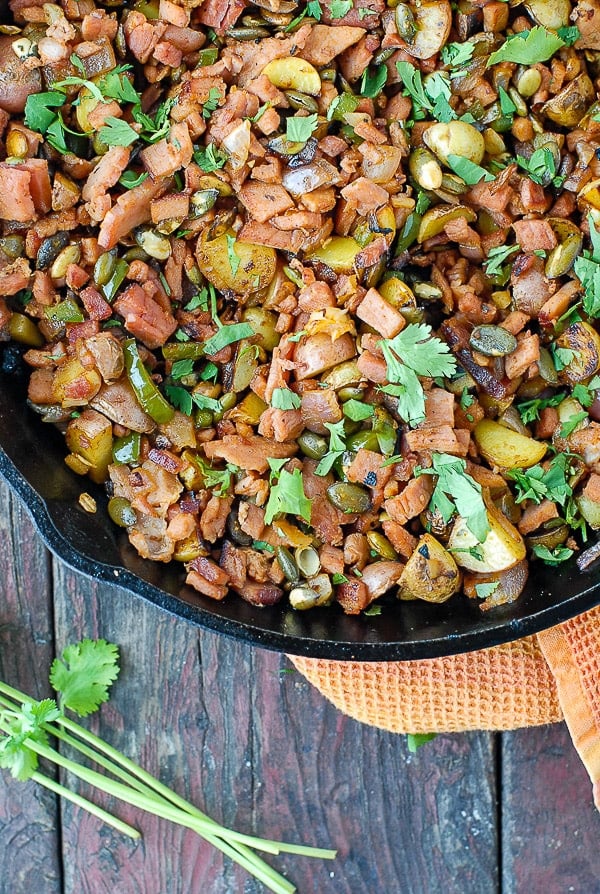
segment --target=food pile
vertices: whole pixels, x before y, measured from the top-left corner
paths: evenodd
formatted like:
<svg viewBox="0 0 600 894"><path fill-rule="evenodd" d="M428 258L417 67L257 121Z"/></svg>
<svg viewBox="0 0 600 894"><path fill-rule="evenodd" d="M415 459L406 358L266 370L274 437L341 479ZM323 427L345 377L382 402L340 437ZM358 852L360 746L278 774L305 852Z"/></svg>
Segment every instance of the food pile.
<svg viewBox="0 0 600 894"><path fill-rule="evenodd" d="M30 368L29 406L64 431L69 469L107 487L110 515L145 559L183 562L189 586L218 601L232 591L259 607L287 599L296 610L337 603L349 614L381 612L373 602L386 593L439 603L462 591L485 609L517 599L533 562L558 564L572 557L600 525L600 107L600 0L466 0L383 4L383 0L140 0L134 2L10 0L10 24L0 25L0 325L3 339L20 343Z"/></svg>

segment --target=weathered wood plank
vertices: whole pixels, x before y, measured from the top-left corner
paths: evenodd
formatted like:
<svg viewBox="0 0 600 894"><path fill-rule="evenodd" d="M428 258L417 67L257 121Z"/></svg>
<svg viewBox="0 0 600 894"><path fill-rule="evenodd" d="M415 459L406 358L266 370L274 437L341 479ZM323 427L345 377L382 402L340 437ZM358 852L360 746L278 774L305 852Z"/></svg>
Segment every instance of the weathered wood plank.
<svg viewBox="0 0 600 894"><path fill-rule="evenodd" d="M408 755L403 738L364 727L343 717L288 667L283 657L240 644L176 621L116 589L100 589L58 565L56 571L57 627L65 643L85 635L105 636L122 647L122 681L116 683L111 701L102 711L97 730L187 796L211 816L244 832L340 848L340 856L333 864L290 856L271 859L306 891L317 890L323 894L401 889L404 894L447 889L459 879L462 892L479 894L496 891L494 738L483 734L438 739L416 756ZM65 893L173 894L261 893L262 887L190 834L121 808L118 813L144 830L143 845L129 844L67 804L64 808Z"/></svg>
<svg viewBox="0 0 600 894"><path fill-rule="evenodd" d="M5 484L0 481L0 553L2 568L0 579L0 676L8 683L35 697L50 696L47 673L53 656L53 631L51 594L49 584L49 556L34 531L29 517L17 499L13 498ZM34 784L15 781L3 770L0 779L0 894L30 894L33 890L45 894L58 894L62 890L59 854L58 809L55 796Z"/></svg>
<svg viewBox="0 0 600 894"><path fill-rule="evenodd" d="M528 892L569 892L598 891L600 875L600 817L593 805L591 784L569 737L568 731L564 723L502 735L502 836L503 894L524 894Z"/></svg>

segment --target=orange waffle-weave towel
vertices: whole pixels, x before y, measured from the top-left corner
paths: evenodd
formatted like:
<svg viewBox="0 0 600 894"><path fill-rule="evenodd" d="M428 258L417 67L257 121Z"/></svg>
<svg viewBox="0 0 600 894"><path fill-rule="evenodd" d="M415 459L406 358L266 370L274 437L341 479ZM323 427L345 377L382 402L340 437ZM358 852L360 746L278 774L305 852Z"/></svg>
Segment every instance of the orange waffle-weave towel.
<svg viewBox="0 0 600 894"><path fill-rule="evenodd" d="M344 713L364 723L399 733L452 732L471 730L508 730L565 720L579 754L592 780L596 806L600 809L600 607L538 635L484 650L435 659L401 662L345 662L289 656L296 668L328 699Z"/></svg>

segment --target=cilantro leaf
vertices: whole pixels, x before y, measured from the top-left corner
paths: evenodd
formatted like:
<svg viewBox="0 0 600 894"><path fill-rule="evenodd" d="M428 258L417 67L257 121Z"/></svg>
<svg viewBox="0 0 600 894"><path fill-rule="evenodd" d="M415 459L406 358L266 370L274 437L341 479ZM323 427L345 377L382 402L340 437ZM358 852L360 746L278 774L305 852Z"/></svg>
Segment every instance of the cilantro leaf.
<svg viewBox="0 0 600 894"><path fill-rule="evenodd" d="M236 237L230 234L226 234L228 259L232 274L235 277L239 269L241 262L241 260L235 250Z"/></svg>
<svg viewBox="0 0 600 894"><path fill-rule="evenodd" d="M563 393L557 393L548 398L539 398L521 402L516 407L524 424L528 424L537 420L540 418L540 411L548 407L556 407L564 400L565 396Z"/></svg>
<svg viewBox="0 0 600 894"><path fill-rule="evenodd" d="M423 388L417 376L431 377L450 376L456 371L456 362L447 344L433 335L429 324L410 324L395 337L380 342L387 367L387 375L389 384L382 387L383 391L399 398L398 411L401 417L411 425L416 425L425 418L425 398Z"/></svg>
<svg viewBox="0 0 600 894"><path fill-rule="evenodd" d="M572 46L581 36L581 32L577 26L564 26L558 28L556 33L566 46Z"/></svg>
<svg viewBox="0 0 600 894"><path fill-rule="evenodd" d="M38 756L27 744L28 740L44 745L48 745L48 737L46 732L43 728L43 724L51 722L62 715L54 700L46 699L39 702L27 701L23 703L19 715L8 712L2 714L5 735L0 741L0 767L10 769L12 776L20 781L25 781L31 778L38 766Z"/></svg>
<svg viewBox="0 0 600 894"><path fill-rule="evenodd" d="M60 700L61 706L69 708L82 717L96 711L101 704L108 700L108 688L116 679L119 673L118 659L119 655L117 646L104 640L83 639L80 643L67 646L60 657L53 661L50 672L50 681L53 688L61 694Z"/></svg>
<svg viewBox="0 0 600 894"><path fill-rule="evenodd" d="M374 68L369 67L365 69L361 81L360 93L367 98L375 98L380 94L388 79L388 70L384 63Z"/></svg>
<svg viewBox="0 0 600 894"><path fill-rule="evenodd" d="M541 147L533 152L529 160L520 155L516 155L516 161L519 166L527 172L531 180L543 186L546 186L552 183L557 186L561 185L563 178L557 177L556 162L554 155L548 147Z"/></svg>
<svg viewBox="0 0 600 894"><path fill-rule="evenodd" d="M482 599L488 598L490 596L497 590L500 584L499 580L489 582L484 582L475 584L475 590L478 597Z"/></svg>
<svg viewBox="0 0 600 894"><path fill-rule="evenodd" d="M530 30L522 31L507 37L505 43L497 50L490 55L487 63L488 67L502 61L519 63L525 65L531 65L549 60L559 49L565 46L565 42L554 33L541 26L537 25Z"/></svg>
<svg viewBox="0 0 600 894"><path fill-rule="evenodd" d="M209 119L212 113L216 110L221 99L221 94L219 90L213 87L209 91L208 99L204 102L202 110L202 117L205 119Z"/></svg>
<svg viewBox="0 0 600 894"><path fill-rule="evenodd" d="M580 281L584 290L583 309L590 318L600 317L600 234L595 225L594 219L590 213L588 218L590 237L592 244L592 251L586 251L580 256L575 259L573 270Z"/></svg>
<svg viewBox="0 0 600 894"><path fill-rule="evenodd" d="M517 109L516 105L512 100L507 92L503 87L499 87L499 96L501 112L505 116L513 116Z"/></svg>
<svg viewBox="0 0 600 894"><path fill-rule="evenodd" d="M113 116L108 116L105 120L105 124L99 129L99 138L105 143L110 146L119 146L126 147L132 145L138 138L138 133L126 122Z"/></svg>
<svg viewBox="0 0 600 894"><path fill-rule="evenodd" d="M574 551L567 547L559 546L551 550L544 545L536 544L533 548L532 552L537 558L541 559L544 563L552 566L556 566L572 557Z"/></svg>
<svg viewBox="0 0 600 894"><path fill-rule="evenodd" d="M26 126L32 130L45 135L49 126L56 120L57 114L53 109L62 107L66 101L66 95L58 91L52 90L50 91L32 94L27 97L24 121Z"/></svg>
<svg viewBox="0 0 600 894"><path fill-rule="evenodd" d="M301 470L297 468L291 473L282 468L277 473L277 482L271 486L269 499L265 508L265 523L270 525L277 514L292 514L300 517L309 524L311 519L311 502L305 495Z"/></svg>
<svg viewBox="0 0 600 894"><path fill-rule="evenodd" d="M569 416L564 422L559 432L559 437L564 438L568 438L574 431L582 421L588 418L588 414L585 410L577 413L575 413Z"/></svg>
<svg viewBox="0 0 600 894"><path fill-rule="evenodd" d="M181 379L193 373L194 361L190 359L183 359L174 362L171 369L171 377L174 379Z"/></svg>
<svg viewBox="0 0 600 894"><path fill-rule="evenodd" d="M484 542L490 529L487 511L483 498L481 486L466 472L466 460L448 454L432 453L432 467L428 469L418 469L418 475L427 474L436 475L437 479L429 506L440 511L445 521L449 521L455 511L465 520L470 531L480 543Z"/></svg>
<svg viewBox="0 0 600 894"><path fill-rule="evenodd" d="M227 161L228 156L225 152L217 147L213 144L209 144L207 147L201 146L194 151L194 160L205 173L210 173L216 170L223 168Z"/></svg>
<svg viewBox="0 0 600 894"><path fill-rule="evenodd" d="M132 171L126 169L119 179L118 183L127 189L132 189L140 185L149 176L147 172L141 172L139 175Z"/></svg>
<svg viewBox="0 0 600 894"><path fill-rule="evenodd" d="M331 0L329 7L330 15L332 19L339 19L344 18L347 14L353 8L353 4L352 0Z"/></svg>
<svg viewBox="0 0 600 894"><path fill-rule="evenodd" d="M573 493L572 489L566 477L571 475L571 457L567 454L561 453L554 456L546 469L540 463L526 469L512 469L507 471L506 475L515 482L516 502L520 503L527 499L539 504L544 498L564 506Z"/></svg>
<svg viewBox="0 0 600 894"><path fill-rule="evenodd" d="M236 323L223 326L209 339L204 343L204 351L206 355L215 355L225 347L242 339L254 337L255 333L251 326L247 323Z"/></svg>
<svg viewBox="0 0 600 894"><path fill-rule="evenodd" d="M373 416L375 411L372 405L352 398L344 403L342 409L345 416L353 421L362 421Z"/></svg>
<svg viewBox="0 0 600 894"><path fill-rule="evenodd" d="M475 185L483 180L487 182L495 180L494 176L481 166L464 157L453 154L449 154L447 159L449 167L468 185Z"/></svg>
<svg viewBox="0 0 600 894"><path fill-rule="evenodd" d="M437 734L433 733L422 733L410 734L410 733L406 735L408 751L413 754L416 753L418 749L428 742L434 739Z"/></svg>
<svg viewBox="0 0 600 894"><path fill-rule="evenodd" d="M475 43L467 41L463 43L452 42L442 47L441 54L441 59L444 64L454 69L460 68L471 60L475 47Z"/></svg>
<svg viewBox="0 0 600 894"><path fill-rule="evenodd" d="M306 8L308 15L314 18L318 21L320 21L322 16L322 9L319 0L309 0Z"/></svg>
<svg viewBox="0 0 600 894"><path fill-rule="evenodd" d="M284 410L290 410L299 409L301 405L301 400L299 396L289 388L274 388L271 399L271 406L277 409Z"/></svg>
<svg viewBox="0 0 600 894"><path fill-rule="evenodd" d="M166 384L164 386L164 392L170 403L177 409L186 415L191 416L193 405L191 393L184 388L185 387Z"/></svg>
<svg viewBox="0 0 600 894"><path fill-rule="evenodd" d="M286 135L287 139L293 142L306 142L310 137L318 125L318 115L316 113L306 116L297 116L289 117L286 122Z"/></svg>
<svg viewBox="0 0 600 894"><path fill-rule="evenodd" d="M488 276L494 276L501 273L502 264L507 260L510 255L520 250L520 245L517 244L512 246L500 246L490 249L487 259L484 263L485 271Z"/></svg>
<svg viewBox="0 0 600 894"><path fill-rule="evenodd" d="M409 62L400 61L396 63L397 70L404 85L406 93L412 97L413 105L416 103L415 111L423 117L423 111L431 112L433 108L430 98L426 95L422 80L421 72Z"/></svg>
<svg viewBox="0 0 600 894"><path fill-rule="evenodd" d="M315 474L321 476L327 475L338 458L343 455L346 449L345 439L346 435L343 419L339 422L335 423L324 423L325 427L329 430L330 434L329 450L320 461L315 470Z"/></svg>

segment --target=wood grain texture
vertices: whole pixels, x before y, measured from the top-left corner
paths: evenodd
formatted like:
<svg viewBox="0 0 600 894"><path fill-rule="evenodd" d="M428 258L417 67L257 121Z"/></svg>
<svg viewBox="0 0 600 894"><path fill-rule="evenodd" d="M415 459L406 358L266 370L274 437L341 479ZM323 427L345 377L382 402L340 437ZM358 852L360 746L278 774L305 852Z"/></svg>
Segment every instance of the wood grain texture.
<svg viewBox="0 0 600 894"><path fill-rule="evenodd" d="M503 894L529 894L533 892L576 892L600 892L600 817L592 802L591 783L569 737L565 724L556 725L506 734L502 738L502 816Z"/></svg>
<svg viewBox="0 0 600 894"><path fill-rule="evenodd" d="M55 575L58 646L86 635L107 637L122 646L122 673L109 704L103 708L96 729L215 818L240 830L269 837L339 848L339 858L332 863L295 857L268 858L306 892L345 894L401 890L405 894L448 891L458 878L463 894L492 894L497 888L493 736L482 734L441 738L414 756L408 754L403 738L364 727L344 717L287 665L285 658L195 628L170 618L115 588L99 588L57 564ZM143 844L129 843L67 804L63 809L65 894L197 894L258 894L265 889L190 833L119 807L119 813L144 832Z"/></svg>
<svg viewBox="0 0 600 894"><path fill-rule="evenodd" d="M47 675L53 655L53 634L52 603L49 585L49 556L35 533L28 516L18 500L14 500L5 484L0 481L0 558L2 570L0 577L0 676L8 683L35 697L51 695ZM23 783L13 780L6 770L1 772L0 781L0 894L58 894L62 890L57 805L55 796L32 783Z"/></svg>

